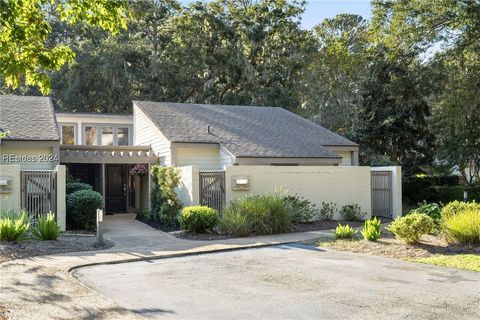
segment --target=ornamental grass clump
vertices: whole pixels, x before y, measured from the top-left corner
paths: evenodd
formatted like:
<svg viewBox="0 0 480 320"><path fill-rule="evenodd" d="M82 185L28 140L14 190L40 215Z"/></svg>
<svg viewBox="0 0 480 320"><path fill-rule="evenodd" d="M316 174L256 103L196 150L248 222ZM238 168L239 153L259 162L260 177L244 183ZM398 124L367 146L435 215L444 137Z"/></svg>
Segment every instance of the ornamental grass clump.
<svg viewBox="0 0 480 320"><path fill-rule="evenodd" d="M372 219L366 220L364 224L364 226L361 232L365 240L372 241L377 241L380 237L381 232L380 231L381 221L375 217Z"/></svg>
<svg viewBox="0 0 480 320"><path fill-rule="evenodd" d="M468 210L480 210L480 203L476 203L475 201L471 202L454 201L449 203L442 209L441 214L442 218L447 219L457 214L458 213Z"/></svg>
<svg viewBox="0 0 480 320"><path fill-rule="evenodd" d="M446 237L449 242L455 242L472 245L480 244L480 210L472 209L466 209L450 216L446 216L441 223L442 230Z"/></svg>
<svg viewBox="0 0 480 320"><path fill-rule="evenodd" d="M46 216L42 216L38 221L36 227L32 231L32 236L37 239L42 240L56 240L61 234L61 230L56 222L55 215L50 212Z"/></svg>
<svg viewBox="0 0 480 320"><path fill-rule="evenodd" d="M433 232L435 229L435 224L433 219L429 216L424 214L418 213L414 213L401 217L399 217L392 222L387 228L390 231L396 236L396 238L408 244L414 244L418 242L423 235Z"/></svg>
<svg viewBox="0 0 480 320"><path fill-rule="evenodd" d="M355 230L351 227L352 226L339 224L336 228L335 231L335 235L337 239L352 239L357 232L357 230Z"/></svg>
<svg viewBox="0 0 480 320"><path fill-rule="evenodd" d="M293 221L296 217L290 201L286 200L284 195L279 193L266 194L255 196L250 196L232 201L230 205L223 210L220 220L220 227L223 232L237 236L260 235L281 233L290 231L293 226Z"/></svg>
<svg viewBox="0 0 480 320"><path fill-rule="evenodd" d="M29 228L29 217L26 211L16 212L18 211L3 211L0 215L0 241L20 241L24 239L25 235Z"/></svg>

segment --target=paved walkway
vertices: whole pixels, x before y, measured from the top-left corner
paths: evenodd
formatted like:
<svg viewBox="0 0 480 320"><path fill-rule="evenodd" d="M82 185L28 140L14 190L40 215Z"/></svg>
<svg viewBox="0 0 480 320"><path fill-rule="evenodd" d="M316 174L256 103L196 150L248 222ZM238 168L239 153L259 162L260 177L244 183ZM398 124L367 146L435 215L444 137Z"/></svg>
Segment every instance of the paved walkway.
<svg viewBox="0 0 480 320"><path fill-rule="evenodd" d="M8 305L16 319L139 319L136 315L120 307L113 302L81 284L68 273L69 269L89 264L127 261L180 254L275 244L307 240L330 234L326 231L284 234L280 235L207 241L197 241L178 239L168 234L154 229L134 219L135 215L131 214L119 214L105 217L105 237L113 241L117 244L109 250L72 253L15 260L0 265L0 301Z"/></svg>

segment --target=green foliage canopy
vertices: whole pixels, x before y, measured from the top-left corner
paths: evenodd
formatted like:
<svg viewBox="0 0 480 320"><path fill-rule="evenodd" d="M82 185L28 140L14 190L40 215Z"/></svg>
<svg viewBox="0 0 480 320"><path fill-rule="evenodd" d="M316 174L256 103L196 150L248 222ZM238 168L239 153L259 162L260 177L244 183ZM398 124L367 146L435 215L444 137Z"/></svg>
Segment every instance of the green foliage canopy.
<svg viewBox="0 0 480 320"><path fill-rule="evenodd" d="M70 24L81 23L113 32L119 31L118 29L126 26L127 0L98 0L94 1L84 0L65 0L61 1L49 0L1 0L0 5L0 75L4 77L6 84L14 88L19 87L22 81L31 86L38 85L42 93L47 94L50 90L50 82L48 72L59 70L64 64L72 62L75 55L72 49L64 44L56 44L48 46L47 39L52 30L49 20L51 16L55 16L59 19Z"/></svg>

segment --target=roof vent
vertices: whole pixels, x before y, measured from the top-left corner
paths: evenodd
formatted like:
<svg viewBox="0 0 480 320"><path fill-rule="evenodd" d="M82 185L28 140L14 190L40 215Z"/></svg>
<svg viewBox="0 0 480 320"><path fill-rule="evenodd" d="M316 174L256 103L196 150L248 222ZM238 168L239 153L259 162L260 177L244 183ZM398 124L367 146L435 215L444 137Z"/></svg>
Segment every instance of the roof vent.
<svg viewBox="0 0 480 320"><path fill-rule="evenodd" d="M207 133L210 134L211 133L210 130L210 125L207 125Z"/></svg>

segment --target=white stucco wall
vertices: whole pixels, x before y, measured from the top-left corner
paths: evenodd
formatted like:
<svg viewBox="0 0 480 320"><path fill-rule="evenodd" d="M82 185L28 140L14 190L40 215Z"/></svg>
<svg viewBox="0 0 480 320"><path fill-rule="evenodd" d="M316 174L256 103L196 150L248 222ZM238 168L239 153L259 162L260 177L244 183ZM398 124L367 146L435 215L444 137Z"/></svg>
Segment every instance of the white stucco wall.
<svg viewBox="0 0 480 320"><path fill-rule="evenodd" d="M226 168L226 204L237 198L253 194L262 194L282 190L292 195L297 194L313 202L320 208L323 202L336 202L338 209L345 205L356 203L370 216L371 210L371 186L370 167L350 166L341 167L337 166L306 166L288 167L252 166L230 166ZM232 177L243 176L250 178L250 191L232 191Z"/></svg>
<svg viewBox="0 0 480 320"><path fill-rule="evenodd" d="M11 178L12 180L12 192L8 193L0 193L0 211L7 210L20 210L21 206L21 165L4 165L0 164L0 177Z"/></svg>
<svg viewBox="0 0 480 320"><path fill-rule="evenodd" d="M53 170L59 161L58 142L52 142L50 146L42 146L43 142L25 142L9 141L7 142L3 141L0 146L0 165L20 165L23 170ZM34 146L38 144L41 146ZM53 146L56 145L57 149Z"/></svg>
<svg viewBox="0 0 480 320"><path fill-rule="evenodd" d="M342 166L351 166L352 164L352 152L350 151L336 151L337 154L342 157L342 160L340 164Z"/></svg>
<svg viewBox="0 0 480 320"><path fill-rule="evenodd" d="M179 186L176 191L183 206L198 205L199 203L199 166L186 166L179 168L181 177L181 180Z"/></svg>
<svg viewBox="0 0 480 320"><path fill-rule="evenodd" d="M173 149L175 153L175 165L180 167L187 166L197 165L200 170L215 170L222 169L223 167L220 162L220 152L217 144L209 147L176 147Z"/></svg>

